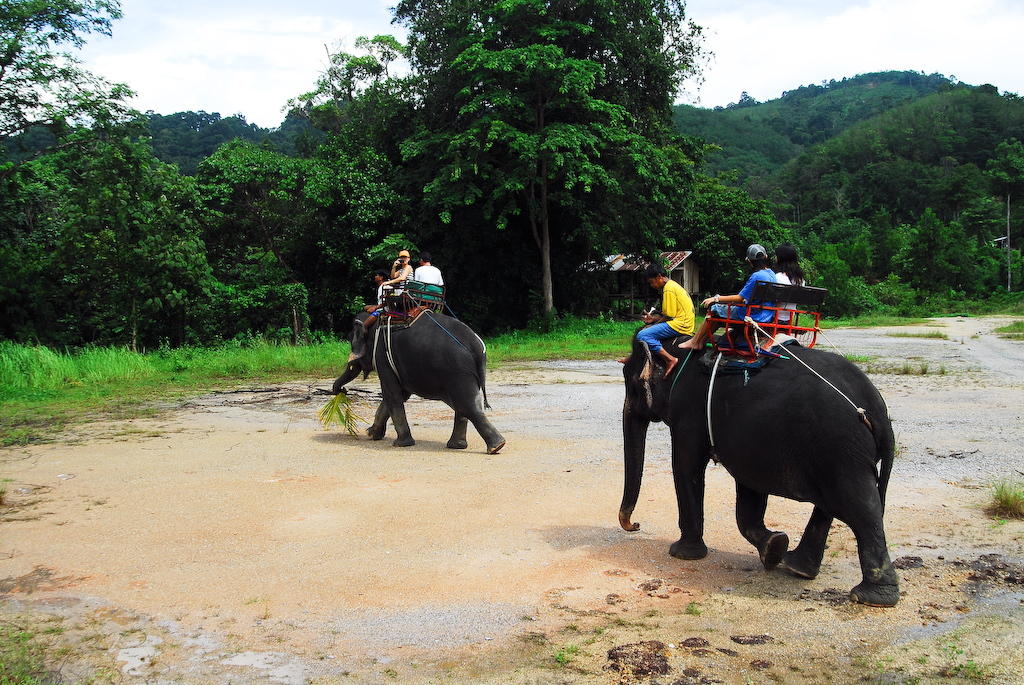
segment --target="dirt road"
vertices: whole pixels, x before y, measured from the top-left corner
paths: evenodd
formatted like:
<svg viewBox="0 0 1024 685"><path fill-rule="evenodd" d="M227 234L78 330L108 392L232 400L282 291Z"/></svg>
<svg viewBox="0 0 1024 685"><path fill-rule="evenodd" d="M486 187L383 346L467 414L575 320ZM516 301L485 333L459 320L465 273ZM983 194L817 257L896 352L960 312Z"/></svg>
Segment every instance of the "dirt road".
<svg viewBox="0 0 1024 685"><path fill-rule="evenodd" d="M445 450L452 415L439 402L413 401L408 409L417 446L406 448L321 429L314 418L330 379L212 394L171 409L161 419L85 426L56 444L0 451L0 478L10 479L0 530L0 618L9 624L41 626L55 643L71 647L57 666L66 679L140 683L388 683L392 682L587 683L948 682L949 676L983 677L994 683L1024 682L1024 522L997 522L982 511L994 481L1024 472L1024 344L993 337L994 319L947 319L934 323L948 338L892 337L883 330L838 330L827 335L842 352L862 359L890 407L899 446L885 519L891 556L899 561L903 598L894 610L850 605L846 593L860 580L855 541L847 527L835 523L821 576L811 581L761 569L755 550L735 530L733 483L721 467L709 468L706 541L713 550L705 560L683 562L666 553L678 534L665 427L652 428L636 533L624 533L615 521L621 493L621 368L615 361L535 364L488 375L492 420L509 442L501 454L489 456L472 428L468 451ZM795 543L810 511L809 505L772 498L767 525L787 531ZM355 385L364 417L372 415L376 379Z"/></svg>

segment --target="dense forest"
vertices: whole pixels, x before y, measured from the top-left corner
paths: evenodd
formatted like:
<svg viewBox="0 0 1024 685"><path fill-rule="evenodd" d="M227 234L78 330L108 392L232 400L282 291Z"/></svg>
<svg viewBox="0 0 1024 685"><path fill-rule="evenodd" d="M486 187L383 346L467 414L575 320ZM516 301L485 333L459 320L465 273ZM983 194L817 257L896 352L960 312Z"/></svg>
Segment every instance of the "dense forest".
<svg viewBox="0 0 1024 685"><path fill-rule="evenodd" d="M270 339L295 342L344 333L350 317L372 293L369 276L403 248L430 251L445 274L453 312L484 333L548 321L559 313L594 314L607 310L608 275L593 267L609 254L653 255L667 249L694 249L705 292L734 292L744 276L741 257L748 242L797 244L813 283L830 288L829 313L934 313L1020 300L1022 213L1017 207L1024 192L1024 101L1015 95L917 72L885 72L797 88L768 103L744 97L729 107L706 110L674 104L682 78L703 68L701 29L688 21L680 0L653 0L610 11L602 2L541 7L528 1L398 2L394 20L409 30L408 45L386 35L359 39L352 53L336 51L321 79L287 103L288 114L278 129L260 129L239 116L201 112L139 113L126 105L132 90L83 71L72 52L92 33L110 33L121 13L118 3L12 1L0 29L6 49L0 84L0 339L62 347L115 344L150 348ZM394 77L388 67L401 58L412 66L408 76Z"/></svg>

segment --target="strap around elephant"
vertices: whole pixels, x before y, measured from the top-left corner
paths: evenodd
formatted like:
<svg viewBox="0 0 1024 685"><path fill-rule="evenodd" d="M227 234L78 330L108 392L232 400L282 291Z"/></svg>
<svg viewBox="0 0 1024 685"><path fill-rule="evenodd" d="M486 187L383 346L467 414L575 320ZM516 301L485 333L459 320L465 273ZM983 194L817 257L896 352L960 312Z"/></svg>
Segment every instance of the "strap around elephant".
<svg viewBox="0 0 1024 685"><path fill-rule="evenodd" d="M712 401L712 393L718 369L723 353L719 352L712 371L708 389L706 405L706 411L707 429L712 453L712 457L717 463L717 459L714 455L714 449L715 445L713 436L712 425L712 415L711 411Z"/></svg>
<svg viewBox="0 0 1024 685"><path fill-rule="evenodd" d="M431 319L434 323L448 334L454 340L461 346L468 351L468 348L467 348L439 322L434 318L431 312L427 311L423 314Z"/></svg>

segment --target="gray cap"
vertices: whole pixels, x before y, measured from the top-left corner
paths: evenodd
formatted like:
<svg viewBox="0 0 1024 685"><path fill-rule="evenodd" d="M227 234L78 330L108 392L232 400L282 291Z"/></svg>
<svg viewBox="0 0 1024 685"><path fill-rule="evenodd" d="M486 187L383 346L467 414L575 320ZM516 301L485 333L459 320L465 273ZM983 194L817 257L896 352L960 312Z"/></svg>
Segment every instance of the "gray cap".
<svg viewBox="0 0 1024 685"><path fill-rule="evenodd" d="M767 251L761 244L752 244L747 248L746 257L747 260L754 261L767 258Z"/></svg>

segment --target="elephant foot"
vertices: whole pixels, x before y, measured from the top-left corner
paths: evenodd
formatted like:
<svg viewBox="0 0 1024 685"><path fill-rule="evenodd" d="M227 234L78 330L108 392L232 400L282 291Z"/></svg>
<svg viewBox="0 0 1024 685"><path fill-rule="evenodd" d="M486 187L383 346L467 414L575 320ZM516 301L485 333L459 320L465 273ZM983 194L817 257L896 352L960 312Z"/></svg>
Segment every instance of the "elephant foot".
<svg viewBox="0 0 1024 685"><path fill-rule="evenodd" d="M876 607L892 607L897 604L900 596L898 585L892 584L880 584L864 581L851 590L850 601Z"/></svg>
<svg viewBox="0 0 1024 685"><path fill-rule="evenodd" d="M495 446L488 447L487 452L489 454L497 454L505 445L507 443L503 440Z"/></svg>
<svg viewBox="0 0 1024 685"><path fill-rule="evenodd" d="M787 552L784 558L784 565L791 573L799 577L807 579L814 579L818 575L820 568L820 562L816 563L810 561L794 552Z"/></svg>
<svg viewBox="0 0 1024 685"><path fill-rule="evenodd" d="M464 439L460 440L457 440L453 438L447 442L446 447L450 449L466 449L468 446L468 441Z"/></svg>
<svg viewBox="0 0 1024 685"><path fill-rule="evenodd" d="M685 542L682 538L671 545L669 552L672 557L688 560L692 560L705 558L708 554L708 548L701 540L695 543L691 542Z"/></svg>
<svg viewBox="0 0 1024 685"><path fill-rule="evenodd" d="M406 447L415 445L416 443L411 435L406 437L400 437L396 438L392 444L397 447Z"/></svg>
<svg viewBox="0 0 1024 685"><path fill-rule="evenodd" d="M385 434L385 429L376 429L372 426L366 430L366 435L372 439L372 440L377 441L381 440Z"/></svg>
<svg viewBox="0 0 1024 685"><path fill-rule="evenodd" d="M761 561L766 571L770 571L782 562L788 551L789 541L788 535L783 532L772 532L769 537L763 548L759 550Z"/></svg>

